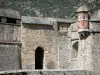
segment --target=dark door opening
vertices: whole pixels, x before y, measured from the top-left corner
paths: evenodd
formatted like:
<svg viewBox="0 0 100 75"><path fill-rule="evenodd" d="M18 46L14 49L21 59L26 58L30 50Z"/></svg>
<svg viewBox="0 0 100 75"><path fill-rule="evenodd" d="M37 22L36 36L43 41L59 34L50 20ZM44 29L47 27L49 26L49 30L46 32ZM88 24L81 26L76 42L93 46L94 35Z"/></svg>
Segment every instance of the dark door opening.
<svg viewBox="0 0 100 75"><path fill-rule="evenodd" d="M43 62L44 54L44 50L40 47L38 47L35 52L35 69L43 69Z"/></svg>
<svg viewBox="0 0 100 75"><path fill-rule="evenodd" d="M16 19L11 18L7 18L7 23L12 23L16 24Z"/></svg>

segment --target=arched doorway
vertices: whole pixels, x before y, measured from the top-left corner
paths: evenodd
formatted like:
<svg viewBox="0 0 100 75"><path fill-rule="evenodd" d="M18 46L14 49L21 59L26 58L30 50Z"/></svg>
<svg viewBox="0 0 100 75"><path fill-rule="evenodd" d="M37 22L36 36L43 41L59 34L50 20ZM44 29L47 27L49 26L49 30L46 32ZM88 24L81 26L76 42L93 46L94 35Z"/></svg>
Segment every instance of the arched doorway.
<svg viewBox="0 0 100 75"><path fill-rule="evenodd" d="M35 55L35 69L43 69L43 61L44 55L44 51L41 47L37 47L39 48L36 48Z"/></svg>
<svg viewBox="0 0 100 75"><path fill-rule="evenodd" d="M72 47L72 58L77 58L78 52L78 42L75 42Z"/></svg>

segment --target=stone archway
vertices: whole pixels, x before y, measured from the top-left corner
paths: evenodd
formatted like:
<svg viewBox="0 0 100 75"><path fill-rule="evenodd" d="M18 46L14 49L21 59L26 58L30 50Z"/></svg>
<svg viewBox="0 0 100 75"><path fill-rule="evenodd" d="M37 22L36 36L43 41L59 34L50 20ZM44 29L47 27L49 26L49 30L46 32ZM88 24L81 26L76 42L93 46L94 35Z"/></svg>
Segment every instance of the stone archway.
<svg viewBox="0 0 100 75"><path fill-rule="evenodd" d="M72 58L77 58L78 52L78 41L76 42L72 45Z"/></svg>
<svg viewBox="0 0 100 75"><path fill-rule="evenodd" d="M35 51L35 69L43 69L43 62L44 56L44 52L43 48L39 47L37 47Z"/></svg>

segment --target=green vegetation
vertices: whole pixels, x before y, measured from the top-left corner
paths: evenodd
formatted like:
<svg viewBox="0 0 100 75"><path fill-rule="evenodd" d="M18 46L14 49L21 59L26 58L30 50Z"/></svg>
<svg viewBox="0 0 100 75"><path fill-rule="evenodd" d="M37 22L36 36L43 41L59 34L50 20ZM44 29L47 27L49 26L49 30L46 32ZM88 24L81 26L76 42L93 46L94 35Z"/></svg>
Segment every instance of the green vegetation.
<svg viewBox="0 0 100 75"><path fill-rule="evenodd" d="M0 7L3 8L7 8L17 10L22 14L20 15L35 16L45 16L49 17L62 18L68 18L72 17L70 18L75 18L77 16L76 13L77 8L82 5L87 5L89 8L91 14L95 12L94 11L98 10L100 7L100 0L0 0Z"/></svg>

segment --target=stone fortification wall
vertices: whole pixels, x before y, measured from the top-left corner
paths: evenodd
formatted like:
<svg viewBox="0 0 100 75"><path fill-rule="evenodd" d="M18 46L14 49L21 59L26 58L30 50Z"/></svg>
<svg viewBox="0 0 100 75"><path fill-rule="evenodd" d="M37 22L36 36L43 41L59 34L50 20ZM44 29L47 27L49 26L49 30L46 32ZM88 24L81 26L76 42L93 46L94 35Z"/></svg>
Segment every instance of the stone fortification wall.
<svg viewBox="0 0 100 75"><path fill-rule="evenodd" d="M44 54L43 63L43 69L57 69L58 67L58 60L59 62L58 57L57 42L56 33L52 25L48 25L34 24L23 24L22 27L22 52L21 50L22 58L22 65L23 69L35 69L35 52L38 47L41 47L43 49L44 53L43 56Z"/></svg>
<svg viewBox="0 0 100 75"><path fill-rule="evenodd" d="M53 70L49 71L31 71L25 70L27 71L23 70L24 71L12 71L6 72L8 71L2 72L0 74L5 75L9 74L13 74L16 75L14 74L19 75L97 75L95 74L91 71L81 70L63 70L61 71L57 70L51 71ZM98 75L100 74L96 74Z"/></svg>

